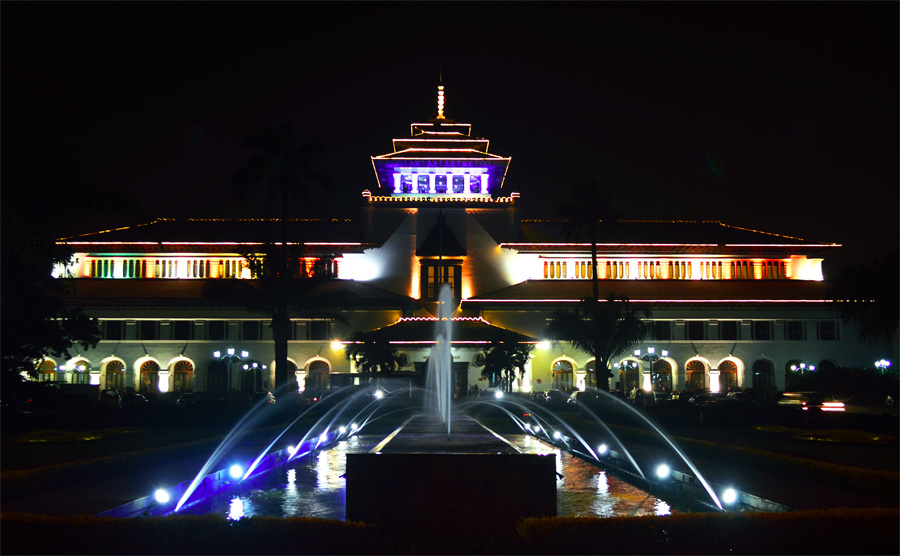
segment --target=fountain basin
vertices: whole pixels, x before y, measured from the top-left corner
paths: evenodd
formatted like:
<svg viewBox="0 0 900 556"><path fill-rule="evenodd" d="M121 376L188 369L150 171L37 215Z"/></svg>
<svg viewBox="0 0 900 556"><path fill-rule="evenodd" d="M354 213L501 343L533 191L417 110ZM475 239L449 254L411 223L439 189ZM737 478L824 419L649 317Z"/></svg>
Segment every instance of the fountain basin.
<svg viewBox="0 0 900 556"><path fill-rule="evenodd" d="M486 534L499 527L513 528L520 519L526 517L556 517L556 457L531 454L445 454L423 453L368 453L347 455L346 480L346 511L348 520L363 522L394 530L414 531L426 534L446 534L449 530Z"/></svg>

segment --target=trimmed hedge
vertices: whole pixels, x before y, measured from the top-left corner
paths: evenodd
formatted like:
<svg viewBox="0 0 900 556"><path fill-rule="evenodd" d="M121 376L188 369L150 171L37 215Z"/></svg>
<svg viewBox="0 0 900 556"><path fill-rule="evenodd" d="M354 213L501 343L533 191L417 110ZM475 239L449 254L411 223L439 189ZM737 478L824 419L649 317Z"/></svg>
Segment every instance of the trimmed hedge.
<svg viewBox="0 0 900 556"><path fill-rule="evenodd" d="M0 500L7 501L70 484L73 482L91 480L111 474L120 473L124 470L162 463L172 460L210 453L221 441L221 436L204 440L170 446L133 451L104 457L73 461L39 467L31 469L7 471L0 473Z"/></svg>
<svg viewBox="0 0 900 556"><path fill-rule="evenodd" d="M692 457L699 457L751 467L784 475L805 477L831 484L877 495L900 491L900 473L849 466L777 454L740 446L728 445L682 437L676 437L675 442ZM648 431L629 427L611 426L617 435L650 445L666 447L669 446L657 435Z"/></svg>
<svg viewBox="0 0 900 556"><path fill-rule="evenodd" d="M14 513L0 514L0 552L10 554L474 554L900 554L899 509L841 509L784 513L709 513L610 518L530 518L522 520L515 531L499 531L490 538L477 538L451 531L440 537L423 537L412 531L392 533L359 523L303 518L248 518L235 522L216 516L176 516L160 518L119 519L83 516L53 517Z"/></svg>

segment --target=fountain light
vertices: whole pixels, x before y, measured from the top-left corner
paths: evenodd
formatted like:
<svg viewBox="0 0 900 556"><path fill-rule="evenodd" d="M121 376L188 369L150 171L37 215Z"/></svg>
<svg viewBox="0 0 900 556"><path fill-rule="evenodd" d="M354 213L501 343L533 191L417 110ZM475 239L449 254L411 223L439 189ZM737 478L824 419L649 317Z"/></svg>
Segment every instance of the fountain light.
<svg viewBox="0 0 900 556"><path fill-rule="evenodd" d="M502 391L498 390L494 392L494 397L498 399L502 398L504 394Z"/></svg>
<svg viewBox="0 0 900 556"><path fill-rule="evenodd" d="M342 435L347 433L347 428L344 426L340 426L339 429L339 433Z"/></svg>
<svg viewBox="0 0 900 556"><path fill-rule="evenodd" d="M540 433L541 431L541 427L539 425L535 425L534 430L535 433Z"/></svg>
<svg viewBox="0 0 900 556"><path fill-rule="evenodd" d="M382 399L384 396L384 391L383 391L380 389L376 389L374 393L374 397L377 399Z"/></svg>
<svg viewBox="0 0 900 556"><path fill-rule="evenodd" d="M235 479L239 479L243 474L243 470L240 465L234 464L229 469L229 474L231 478Z"/></svg>
<svg viewBox="0 0 900 556"><path fill-rule="evenodd" d="M287 450L289 455L293 456L299 448L299 446L289 445Z"/></svg>
<svg viewBox="0 0 900 556"><path fill-rule="evenodd" d="M157 489L154 493L154 498L157 503L161 504L165 504L170 501L170 497L168 492L164 489Z"/></svg>
<svg viewBox="0 0 900 556"><path fill-rule="evenodd" d="M357 423L351 423L350 427L351 429L351 431L355 431L359 428L358 427Z"/></svg>
<svg viewBox="0 0 900 556"><path fill-rule="evenodd" d="M722 494L722 501L726 504L732 504L736 502L738 497L736 489L731 488L727 488Z"/></svg>
<svg viewBox="0 0 900 556"><path fill-rule="evenodd" d="M604 443L599 446L597 450L597 453L601 455L605 455L608 451L608 445Z"/></svg>
<svg viewBox="0 0 900 556"><path fill-rule="evenodd" d="M562 433L561 435L560 431L554 431L553 434L553 438L557 440L561 439L562 437Z"/></svg>
<svg viewBox="0 0 900 556"><path fill-rule="evenodd" d="M670 467L666 464L662 464L657 467L656 471L657 475L660 479L664 479L668 478L671 472Z"/></svg>

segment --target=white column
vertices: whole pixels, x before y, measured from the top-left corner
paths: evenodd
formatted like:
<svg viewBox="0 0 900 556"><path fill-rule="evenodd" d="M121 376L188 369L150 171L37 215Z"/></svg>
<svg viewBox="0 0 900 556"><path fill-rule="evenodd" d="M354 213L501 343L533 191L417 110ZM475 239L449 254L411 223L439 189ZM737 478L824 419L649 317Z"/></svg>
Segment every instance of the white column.
<svg viewBox="0 0 900 556"><path fill-rule="evenodd" d="M429 193L431 194L435 194L435 182L436 174L432 173L428 174L429 180Z"/></svg>
<svg viewBox="0 0 900 556"><path fill-rule="evenodd" d="M482 173L479 177L480 177L481 188L482 194L486 194L487 190L487 177L488 177L486 173Z"/></svg>
<svg viewBox="0 0 900 556"><path fill-rule="evenodd" d="M399 173L395 173L393 174L394 182L394 193L396 194L400 194L401 174Z"/></svg>

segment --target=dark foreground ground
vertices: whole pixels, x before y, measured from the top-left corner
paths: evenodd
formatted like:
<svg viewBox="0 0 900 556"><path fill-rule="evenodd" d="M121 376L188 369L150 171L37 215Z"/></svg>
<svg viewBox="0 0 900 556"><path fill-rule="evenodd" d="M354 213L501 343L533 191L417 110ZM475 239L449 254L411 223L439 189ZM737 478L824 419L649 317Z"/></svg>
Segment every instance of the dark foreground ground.
<svg viewBox="0 0 900 556"><path fill-rule="evenodd" d="M180 482L192 478L210 452L240 418L241 413L203 408L181 408L161 405L147 408L141 414L111 412L89 419L52 417L42 420L3 420L2 449L0 453L0 476L5 484L15 471L43 469L48 472L74 462L115 462L126 456L137 456L119 469L114 466L99 477L75 481L24 494L2 487L1 512L53 516L93 515L144 495L154 481ZM805 415L766 411L725 414L703 414L683 407L649 407L646 413L678 442L687 443L693 440L738 447L815 462L825 462L860 470L875 470L897 474L900 461L897 417L865 415ZM824 483L801 475L760 471L754 467L699 458L694 461L701 470L710 470L710 480L723 483L731 476L740 478L741 489L800 510L847 508L896 508L900 503L900 493L893 487L876 494ZM250 450L297 414L272 411L267 420L256 424L257 435L251 434L244 440ZM386 551L425 553L431 551L419 540ZM452 547L459 552L509 552L483 543L480 548ZM10 543L9 527L2 533L2 554L21 552ZM851 549L834 544L834 553L873 553L862 544ZM710 553L697 547L645 552L643 553ZM153 466L141 466L141 453L156 457ZM890 541L900 534L896 526L882 533ZM781 553L801 553L805 550L785 546ZM41 525L65 529L71 522ZM599 554L605 552L593 546L586 551ZM310 425L308 419L295 425L300 428ZM179 457L159 456L167 450ZM136 544L132 553L145 553ZM651 445L635 449L656 450ZM85 553L74 547L70 553ZM360 552L351 548L340 552ZM262 548L257 553L273 553ZM248 553L246 548L234 553Z"/></svg>

